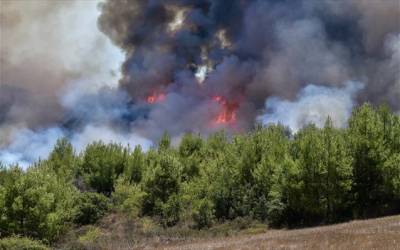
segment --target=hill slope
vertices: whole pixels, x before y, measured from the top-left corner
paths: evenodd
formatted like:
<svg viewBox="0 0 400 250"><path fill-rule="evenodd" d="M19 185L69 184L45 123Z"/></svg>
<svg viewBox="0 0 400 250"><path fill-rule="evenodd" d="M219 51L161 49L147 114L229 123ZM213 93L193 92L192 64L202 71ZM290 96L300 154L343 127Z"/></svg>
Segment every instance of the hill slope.
<svg viewBox="0 0 400 250"><path fill-rule="evenodd" d="M177 244L171 244L167 246L159 246L159 249L400 249L400 216L392 216L383 218L360 221L355 221L341 224L311 228L294 230L270 230L266 233L248 236L244 235L232 237L220 238L205 241L199 240Z"/></svg>

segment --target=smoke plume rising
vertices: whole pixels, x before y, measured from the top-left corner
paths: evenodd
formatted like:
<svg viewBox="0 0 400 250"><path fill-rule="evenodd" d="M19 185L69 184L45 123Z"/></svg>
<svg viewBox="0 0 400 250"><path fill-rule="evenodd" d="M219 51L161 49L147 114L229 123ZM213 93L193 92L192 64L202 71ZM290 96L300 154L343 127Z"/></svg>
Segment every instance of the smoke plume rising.
<svg viewBox="0 0 400 250"><path fill-rule="evenodd" d="M331 88L313 85L309 85L300 91L297 96L296 100L292 101L283 100L278 97L272 97L268 98L265 105L268 112L258 118L264 125L280 123L291 128L294 133L306 125L312 123L319 127L323 127L326 121L329 117L333 117L333 125L337 127L345 127L354 107L354 96L362 87L361 83L348 82L346 86L341 88Z"/></svg>
<svg viewBox="0 0 400 250"><path fill-rule="evenodd" d="M396 111L400 113L400 2L396 0L373 1L369 0L350 0L346 1L314 0L283 1L271 0L153 0L83 1L26 1L1 1L0 162L31 162L36 157L46 157L48 150L37 150L36 156L30 156L25 148L42 143L49 149L57 137L65 136L74 142L78 150L92 140L102 139L133 145L142 144L148 147L166 131L176 139L187 131L206 135L221 128L234 133L250 130L258 120L267 123L281 121L295 131L310 121L320 125L328 114L336 126L345 126L350 109L356 104L366 101L376 104L387 103ZM362 88L350 82L362 82Z"/></svg>

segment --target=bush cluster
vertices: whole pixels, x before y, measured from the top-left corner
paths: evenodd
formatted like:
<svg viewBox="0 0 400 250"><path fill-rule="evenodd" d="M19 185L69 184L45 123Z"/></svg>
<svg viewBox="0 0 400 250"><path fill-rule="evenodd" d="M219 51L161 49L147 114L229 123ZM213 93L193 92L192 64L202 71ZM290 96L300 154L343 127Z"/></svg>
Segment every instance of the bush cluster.
<svg viewBox="0 0 400 250"><path fill-rule="evenodd" d="M117 144L91 143L81 154L76 154L68 141L63 139L58 142L47 160L40 161L24 171L17 166L8 166L0 169L0 236L22 235L52 244L71 225L93 224L108 212L117 210L135 217L151 217L165 227L184 223L195 228L205 228L217 223L245 217L274 226L302 226L336 222L356 218L363 218L400 212L400 117L384 107L376 108L366 104L354 110L347 128L334 128L329 118L322 129L310 124L294 134L282 125L260 126L246 134L228 136L222 131L205 138L191 134L184 135L179 146L171 147L169 135L165 134L157 146L144 153L139 146L132 150Z"/></svg>

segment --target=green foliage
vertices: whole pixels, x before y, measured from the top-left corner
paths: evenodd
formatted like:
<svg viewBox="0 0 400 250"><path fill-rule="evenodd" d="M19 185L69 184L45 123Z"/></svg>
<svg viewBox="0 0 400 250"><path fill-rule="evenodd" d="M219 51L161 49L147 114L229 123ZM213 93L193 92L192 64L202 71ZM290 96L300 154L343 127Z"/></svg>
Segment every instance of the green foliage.
<svg viewBox="0 0 400 250"><path fill-rule="evenodd" d="M387 191L393 194L393 195L396 199L400 199L400 153L395 153L397 154L392 154L385 162L383 166L384 178L383 176L386 187L386 190L389 190Z"/></svg>
<svg viewBox="0 0 400 250"><path fill-rule="evenodd" d="M143 186L143 190L146 194L143 206L143 214L148 215L163 215L163 207L168 206L164 203L168 203L171 196L178 193L180 188L181 166L175 155L164 152L157 153L154 151L150 151L147 160L148 167L142 184Z"/></svg>
<svg viewBox="0 0 400 250"><path fill-rule="evenodd" d="M144 167L144 161L145 159L140 146L136 146L132 154L130 154L126 160L124 168L124 172L125 178L127 178L128 179L130 183L138 183L141 181Z"/></svg>
<svg viewBox="0 0 400 250"><path fill-rule="evenodd" d="M254 162L250 164L255 166L252 171L252 175L254 179L254 187L256 195L254 198L254 216L259 219L263 220L268 219L271 223L276 224L280 222L286 207L283 200L284 170L287 170L292 162L289 152L289 140L285 128L279 125L277 126L271 126L265 129L260 128L254 133L253 138L254 143L253 150L250 147L250 151L257 152L255 153Z"/></svg>
<svg viewBox="0 0 400 250"><path fill-rule="evenodd" d="M202 160L201 154L203 147L203 140L199 137L188 134L183 137L178 149L179 153L180 160L183 168L182 171L182 177L183 181L189 181L193 178L199 175L200 168L200 164Z"/></svg>
<svg viewBox="0 0 400 250"><path fill-rule="evenodd" d="M89 227L89 228L85 234L79 237L79 241L80 243L86 245L84 244L89 244L93 243L101 237L102 233L100 229L96 227Z"/></svg>
<svg viewBox="0 0 400 250"><path fill-rule="evenodd" d="M0 240L0 250L48 250L49 248L45 245L38 241L33 240L25 237L17 237L13 236L15 237L9 237L1 239Z"/></svg>
<svg viewBox="0 0 400 250"><path fill-rule="evenodd" d="M164 151L169 149L170 148L171 140L171 139L168 133L164 133L161 139L160 138L159 147L158 146L159 150L160 151Z"/></svg>
<svg viewBox="0 0 400 250"><path fill-rule="evenodd" d="M4 184L1 189L1 195L3 200L0 202L3 206L0 210L2 211L1 220L1 231L3 235L19 234L49 241L51 241L58 237L67 227L68 223L72 218L72 211L74 202L77 192L75 188L69 183L59 179L54 173L45 169L35 168L28 169L25 173L17 168L10 168L7 172L3 180Z"/></svg>
<svg viewBox="0 0 400 250"><path fill-rule="evenodd" d="M113 190L115 180L123 173L126 160L128 157L128 151L120 145L114 144L109 144L107 145L100 142L96 142L87 146L82 158L82 174L86 183L94 190L109 196Z"/></svg>
<svg viewBox="0 0 400 250"><path fill-rule="evenodd" d="M66 178L70 181L76 173L77 169L77 159L74 152L72 145L67 139L63 138L58 140L53 150L50 154L47 161L44 161L46 165L56 172L57 176Z"/></svg>
<svg viewBox="0 0 400 250"><path fill-rule="evenodd" d="M245 228L250 222L261 223L274 226L293 226L332 223L352 218L375 216L400 212L400 117L384 106L376 108L367 103L353 111L348 128L340 129L334 128L329 118L322 129L310 124L293 135L285 127L278 125L256 128L247 134L228 136L223 131L212 134L206 139L190 134L184 135L178 148L171 146L171 137L165 133L161 139L158 148L144 151L138 146L133 151L120 145L98 142L88 145L82 154L76 156L70 143L64 139L59 140L47 160L40 161L25 171L16 166L0 167L0 237L20 235L42 240L47 243L54 242L73 223L80 225L94 223L111 210L130 215L132 220L151 221L151 228L172 227L176 225L188 225L191 230L206 228L216 224ZM81 238L81 243L95 241L101 232L94 228ZM2 240L0 245L16 239Z"/></svg>
<svg viewBox="0 0 400 250"><path fill-rule="evenodd" d="M159 204L159 205L161 209L161 221L164 227L165 226L171 226L175 225L179 222L181 213L181 202L180 197L179 195L174 193L175 194L170 195L167 201Z"/></svg>
<svg viewBox="0 0 400 250"><path fill-rule="evenodd" d="M346 210L352 181L352 168L351 163L352 159L349 152L346 147L345 137L342 131L333 128L329 119L323 129L318 129L313 126L306 127L296 135L293 142L292 151L296 164L299 170L295 179L298 185L291 186L298 190L290 190L289 192L296 194L293 198L289 208L297 217L302 223L311 224L322 220L331 221L338 220L335 217Z"/></svg>
<svg viewBox="0 0 400 250"><path fill-rule="evenodd" d="M355 110L349 122L349 128L348 132L349 140L349 145L353 158L353 173L354 177L353 184L355 205L354 210L356 216L361 217L374 216L381 213L381 208L392 202L393 198L397 191L396 186L399 176L399 167L397 157L400 151L399 136L400 127L398 123L399 117L390 113L383 107L378 110L374 109L371 105L366 104Z"/></svg>
<svg viewBox="0 0 400 250"><path fill-rule="evenodd" d="M193 205L192 217L195 223L195 227L200 229L205 227L209 227L213 224L214 218L214 211L213 206L214 206L211 200L204 198L199 200L195 200L195 202Z"/></svg>
<svg viewBox="0 0 400 250"><path fill-rule="evenodd" d="M84 192L79 195L74 210L74 222L80 225L93 224L99 219L106 214L110 207L110 202L108 198L102 194L97 193L93 192Z"/></svg>
<svg viewBox="0 0 400 250"><path fill-rule="evenodd" d="M240 196L241 186L237 184L238 178L238 168L239 160L232 145L224 147L225 152L220 154L212 161L207 163L208 167L206 175L207 181L203 183L207 186L203 187L207 189L214 204L215 214L216 218L223 220L227 219L231 219L235 217L240 213L237 209L241 209L235 205L240 201Z"/></svg>
<svg viewBox="0 0 400 250"><path fill-rule="evenodd" d="M136 217L140 215L142 209L144 198L147 194L141 190L139 186L130 184L122 178L117 180L115 187L115 190L112 195L113 202L116 208L121 211L128 214L133 217Z"/></svg>

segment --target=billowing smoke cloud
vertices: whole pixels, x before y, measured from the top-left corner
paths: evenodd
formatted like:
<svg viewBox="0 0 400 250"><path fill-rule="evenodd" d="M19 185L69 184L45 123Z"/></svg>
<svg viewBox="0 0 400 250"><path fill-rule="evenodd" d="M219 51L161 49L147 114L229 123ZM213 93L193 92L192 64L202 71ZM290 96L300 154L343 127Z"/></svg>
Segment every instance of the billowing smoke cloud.
<svg viewBox="0 0 400 250"><path fill-rule="evenodd" d="M129 97L118 89L118 80L120 76L120 67L125 54L112 44L106 36L97 29L97 19L100 14L98 7L99 1L52 1L48 0L32 1L6 1L0 3L1 30L0 57L1 66L0 91L0 160L5 164L18 163L24 167L40 158L46 158L58 138L66 137L70 139L78 152L88 143L97 140L120 143L133 146L139 144L146 148L150 142L134 134L130 129L114 126L124 116L130 112L128 105Z"/></svg>
<svg viewBox="0 0 400 250"><path fill-rule="evenodd" d="M324 0L320 1L265 1L171 0L167 1L108 1L102 5L102 14L99 20L100 27L113 41L117 45L126 51L128 60L124 61L120 85L136 101L143 100L154 92L165 92L180 96L187 101L186 105L181 102L168 102L151 110L155 114L157 109L166 109L165 105L171 105L167 110L178 110L173 115L179 115L179 131L203 128L209 120L208 116L199 115L194 125L190 119L185 119L195 110L208 109L210 96L219 95L238 105L237 112L237 126L242 129L251 128L258 110L262 109L265 98L275 96L292 99L296 97L298 92L309 82L340 88L348 80L364 82L366 86L357 98L361 101L369 101L375 103L387 102L396 110L400 109L399 81L398 40L400 29L400 4L398 0L376 1L363 0L337 1ZM162 125L161 130L175 122L165 124L165 115L158 116L154 115L148 122Z"/></svg>
<svg viewBox="0 0 400 250"><path fill-rule="evenodd" d="M80 92L94 90L104 85L115 85L119 76L119 69L123 56L119 49L111 45L106 36L96 29L97 18L100 13L97 7L98 1L52 1L48 0L32 1L1 1L0 15L1 41L0 51L1 73L0 96L1 111L0 123L16 123L33 128L37 128L62 121L64 110L59 101L59 95L65 95L64 87L72 82L79 81L86 83L80 86Z"/></svg>
<svg viewBox="0 0 400 250"><path fill-rule="evenodd" d="M139 145L145 150L149 149L152 144L150 141L135 135L134 133L127 133L123 134L119 131L114 130L112 127L103 126L87 125L81 132L75 133L71 136L68 135L68 132L57 127L49 128L42 131L36 131L36 132L26 129L20 129L12 131L12 143L4 150L0 150L0 158L3 163L7 165L17 163L24 168L28 167L31 163L40 159L45 159L51 151L57 140L65 137L69 138L72 144L77 152L82 152L87 144L100 140L105 143L117 143L125 146L129 146L132 148Z"/></svg>
<svg viewBox="0 0 400 250"><path fill-rule="evenodd" d="M362 85L360 83L348 82L346 86L341 88L330 88L322 86L309 85L300 91L294 101L283 100L278 97L272 97L268 98L265 105L267 110L267 113L257 118L264 125L280 123L291 128L295 132L310 123L314 124L318 127L323 127L328 117L333 121L333 125L337 127L345 127L355 104L353 99L355 94L362 89Z"/></svg>
<svg viewBox="0 0 400 250"><path fill-rule="evenodd" d="M167 131L176 139L189 130L205 135L222 128L232 133L251 129L259 116L265 123L281 121L296 130L307 122L321 123L329 113L336 126L343 126L353 105L366 101L376 104L386 102L396 111L400 112L400 3L396 0L373 1L367 0L350 0L346 1L314 0L285 1L271 0L150 0L103 0L99 6L97 1L1 1L1 24L0 135L0 160L10 162L5 158L28 162L34 159L20 145L30 145L28 141L45 141L51 137L46 145L51 145L55 137L66 136L80 148L90 140L101 139L119 141L123 143L149 145ZM287 120L282 111L292 112L293 117ZM349 81L364 83L361 89ZM322 97L326 99L321 104L315 101ZM45 157L47 151L43 150L38 156ZM49 131L62 131L53 134Z"/></svg>
<svg viewBox="0 0 400 250"><path fill-rule="evenodd" d="M6 149L0 151L0 158L3 164L13 164L17 163L23 167L27 167L31 163L36 160L40 159L44 159L50 152L53 146L59 138L63 138L63 131L58 128L51 128L43 131L38 132L34 132L28 129L17 129L10 131L11 133L12 142L11 142Z"/></svg>

